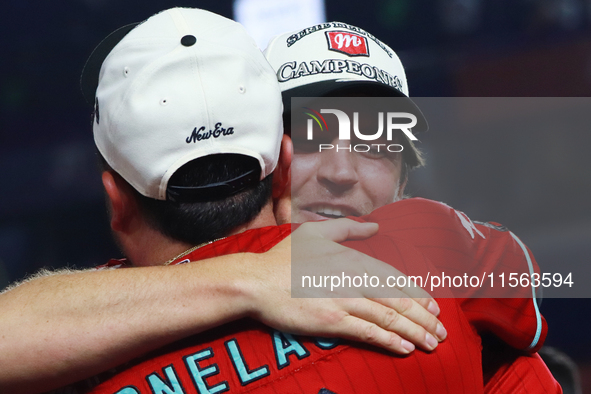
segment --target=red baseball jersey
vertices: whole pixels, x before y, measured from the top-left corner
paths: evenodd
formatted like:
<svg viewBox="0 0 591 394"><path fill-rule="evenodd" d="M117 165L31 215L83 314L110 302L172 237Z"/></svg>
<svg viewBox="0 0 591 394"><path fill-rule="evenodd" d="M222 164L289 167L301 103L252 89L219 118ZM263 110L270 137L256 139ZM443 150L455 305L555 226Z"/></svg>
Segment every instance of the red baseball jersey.
<svg viewBox="0 0 591 394"><path fill-rule="evenodd" d="M300 393L304 394L385 393L407 392L420 393L483 393L483 386L480 347L480 338L461 310L460 305L454 298L440 300L441 318L450 335L431 354L418 350L407 356L394 356L388 352L359 344L331 339L297 337L273 330L257 322L247 319L228 324L174 344L137 361L115 376L94 389L92 393L126 394L195 393ZM285 225L251 230L213 243L197 250L182 259L192 261L234 252L265 252L290 233L291 225Z"/></svg>

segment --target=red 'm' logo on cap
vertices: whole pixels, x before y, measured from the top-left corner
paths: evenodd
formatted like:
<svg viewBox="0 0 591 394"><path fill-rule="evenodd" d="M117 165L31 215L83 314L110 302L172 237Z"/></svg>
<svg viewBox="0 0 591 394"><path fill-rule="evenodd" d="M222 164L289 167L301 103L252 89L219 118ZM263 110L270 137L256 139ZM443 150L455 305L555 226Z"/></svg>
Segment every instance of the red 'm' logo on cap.
<svg viewBox="0 0 591 394"><path fill-rule="evenodd" d="M349 56L369 56L368 44L366 38L360 35L354 33L343 31L328 31L326 34L330 50L343 53Z"/></svg>

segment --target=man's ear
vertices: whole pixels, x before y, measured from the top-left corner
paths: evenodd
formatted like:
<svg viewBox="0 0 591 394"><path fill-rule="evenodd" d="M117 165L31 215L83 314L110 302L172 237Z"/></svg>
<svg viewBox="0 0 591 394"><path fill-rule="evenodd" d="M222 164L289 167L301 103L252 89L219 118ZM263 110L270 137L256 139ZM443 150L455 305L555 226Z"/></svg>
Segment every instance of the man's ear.
<svg viewBox="0 0 591 394"><path fill-rule="evenodd" d="M111 228L115 231L120 232L124 232L128 229L132 215L136 208L136 204L129 186L119 175L111 171L104 171L102 174L102 182L109 200L111 217Z"/></svg>
<svg viewBox="0 0 591 394"><path fill-rule="evenodd" d="M290 173L291 164L293 153L293 145L290 137L284 134L281 143L279 160L273 176L273 198L276 199L283 195L289 187L291 179L290 178L291 174Z"/></svg>
<svg viewBox="0 0 591 394"><path fill-rule="evenodd" d="M290 170L293 153L293 146L290 137L284 135L283 137L279 162L273 179L273 191L274 213L275 218L278 224L291 223L291 170Z"/></svg>

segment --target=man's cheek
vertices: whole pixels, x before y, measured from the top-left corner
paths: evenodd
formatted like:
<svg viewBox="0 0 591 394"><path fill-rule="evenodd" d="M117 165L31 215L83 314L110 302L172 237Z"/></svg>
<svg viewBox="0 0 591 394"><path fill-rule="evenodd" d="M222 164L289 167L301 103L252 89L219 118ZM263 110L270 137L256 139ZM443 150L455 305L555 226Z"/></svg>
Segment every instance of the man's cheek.
<svg viewBox="0 0 591 394"><path fill-rule="evenodd" d="M310 193L310 187L305 185L310 183L310 171L306 169L306 160L301 156L303 155L294 154L291 169L291 185L290 183L291 191L291 223L301 223L304 221L301 216L301 212L299 208L301 205L301 200L303 196ZM307 194L305 190L309 190Z"/></svg>
<svg viewBox="0 0 591 394"><path fill-rule="evenodd" d="M390 171L374 169L370 172L368 171L363 173L363 188L366 194L372 202L373 210L393 202L397 200L397 194L399 191L399 177L397 174Z"/></svg>
<svg viewBox="0 0 591 394"><path fill-rule="evenodd" d="M310 154L299 154L295 153L293 157L291 168L291 187L292 195L297 194L305 183L313 181L316 170L315 171L316 155Z"/></svg>

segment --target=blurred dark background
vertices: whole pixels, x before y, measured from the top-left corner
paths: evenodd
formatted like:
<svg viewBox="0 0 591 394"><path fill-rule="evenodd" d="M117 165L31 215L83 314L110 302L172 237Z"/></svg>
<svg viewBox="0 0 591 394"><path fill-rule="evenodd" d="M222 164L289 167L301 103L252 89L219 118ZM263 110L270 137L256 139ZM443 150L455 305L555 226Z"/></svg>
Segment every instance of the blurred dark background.
<svg viewBox="0 0 591 394"><path fill-rule="evenodd" d="M120 254L111 239L95 158L90 123L90 110L79 91L79 76L87 57L101 39L118 27L147 18L155 12L174 6L190 6L204 8L232 18L233 5L231 0L167 1L64 0L56 3L38 0L4 1L0 21L0 288L43 267L92 267ZM368 30L398 52L406 68L412 97L585 97L591 94L591 0L412 0L346 1L326 0L325 5L326 18L350 23ZM591 263L591 162L590 158L591 134L584 127L573 130L557 127L534 130L526 128L518 136L504 132L501 120L496 128L486 127L476 119L471 132L428 133L420 138L430 166L413 174L412 194L438 199L466 212L473 219L498 221L511 228L532 250L538 259L580 264ZM550 332L547 343L567 352L579 364L584 384L591 387L591 340L587 324L591 324L591 302L587 299L544 299L541 311L549 320ZM591 277L575 278L575 284L588 287Z"/></svg>

